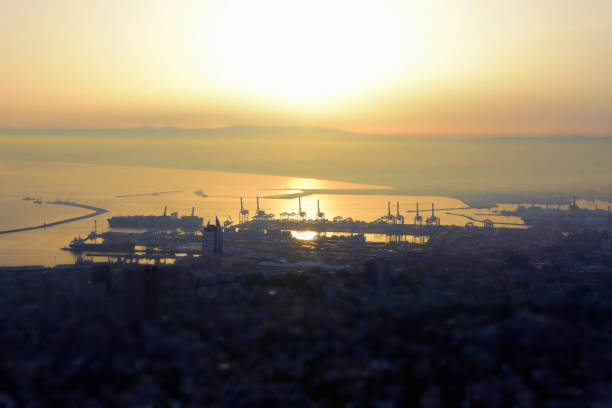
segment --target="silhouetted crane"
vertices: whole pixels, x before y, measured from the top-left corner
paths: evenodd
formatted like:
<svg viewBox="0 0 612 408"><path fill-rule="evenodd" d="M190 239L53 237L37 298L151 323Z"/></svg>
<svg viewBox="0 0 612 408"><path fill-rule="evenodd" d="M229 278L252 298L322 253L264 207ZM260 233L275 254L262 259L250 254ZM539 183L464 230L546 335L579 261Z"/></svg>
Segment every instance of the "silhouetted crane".
<svg viewBox="0 0 612 408"><path fill-rule="evenodd" d="M320 211L319 199L318 201L317 199L317 220L320 221L324 221L325 219L325 213Z"/></svg>
<svg viewBox="0 0 612 408"><path fill-rule="evenodd" d="M415 225L418 224L422 226L423 222L423 218L422 217L419 213L419 204L417 201L416 206L416 215L414 218L414 223Z"/></svg>
<svg viewBox="0 0 612 408"><path fill-rule="evenodd" d="M395 218L394 223L399 223L404 224L404 216L400 214L399 205L399 201L397 201L396 204L396 214Z"/></svg>
<svg viewBox="0 0 612 408"><path fill-rule="evenodd" d="M240 206L239 221L240 223L247 222L249 219L249 211L248 209L244 208L243 203L243 199L244 198L240 197Z"/></svg>
<svg viewBox="0 0 612 408"><path fill-rule="evenodd" d="M274 218L274 214L267 214L264 210L260 208L259 202L259 198L257 195L257 205L256 214L253 218L253 220L270 220Z"/></svg>
<svg viewBox="0 0 612 408"><path fill-rule="evenodd" d="M265 216L265 211L261 210L260 207L259 202L259 198L257 195L256 200L256 217L260 218Z"/></svg>
<svg viewBox="0 0 612 408"><path fill-rule="evenodd" d="M435 216L434 207L434 203L432 203L432 215L426 220L426 224L429 225L440 225L440 220L439 218Z"/></svg>
<svg viewBox="0 0 612 408"><path fill-rule="evenodd" d="M304 211L302 211L301 204L301 197L298 197L298 202L299 206L298 211L299 209L298 214L301 221L305 221L304 220L306 216L306 212Z"/></svg>

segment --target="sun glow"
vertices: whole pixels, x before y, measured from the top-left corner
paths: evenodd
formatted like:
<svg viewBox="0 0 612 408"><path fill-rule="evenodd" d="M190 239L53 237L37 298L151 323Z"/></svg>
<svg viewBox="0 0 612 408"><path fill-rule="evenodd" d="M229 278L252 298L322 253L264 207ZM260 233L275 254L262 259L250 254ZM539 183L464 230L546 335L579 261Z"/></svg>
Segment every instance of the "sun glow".
<svg viewBox="0 0 612 408"><path fill-rule="evenodd" d="M379 2L339 1L319 1L301 2L278 0L269 0L261 2L232 2L220 9L211 33L214 64L218 67L218 77L227 86L250 92L256 96L263 96L289 103L319 103L346 96L359 89L389 81L421 57L423 38L417 34L418 26L417 21L400 21L398 12L390 5L383 5Z"/></svg>

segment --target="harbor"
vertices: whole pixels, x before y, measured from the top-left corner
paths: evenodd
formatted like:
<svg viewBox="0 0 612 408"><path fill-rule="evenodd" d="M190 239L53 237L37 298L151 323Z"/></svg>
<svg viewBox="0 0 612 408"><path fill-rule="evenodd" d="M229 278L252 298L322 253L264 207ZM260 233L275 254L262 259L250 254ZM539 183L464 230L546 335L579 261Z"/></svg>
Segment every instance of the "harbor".
<svg viewBox="0 0 612 408"><path fill-rule="evenodd" d="M464 226L442 225L432 202L430 211L419 211L419 203L416 203L416 210L407 217L401 213L399 200L394 207L395 212L391 211L391 201L387 202L387 213L371 221L354 220L350 217L336 216L329 221L318 200L314 219L309 219L302 206L301 196L297 198L297 212L281 212L278 216L264 210L260 199L256 196L256 209L252 218L241 197L238 212L238 223L233 223L230 215L223 223L217 219L219 228L223 233L232 261L224 260L226 268L238 261L248 259L260 262L277 262L279 258L296 262L321 262L327 264L336 264L375 255L379 255L400 248L417 247L440 235L459 232L474 227L472 222ZM105 257L123 262L136 262L173 263L177 261L189 262L203 254L203 218L195 215L193 207L190 216L179 217L177 211L167 216L167 205L161 215L147 215L115 216L107 219L111 231L97 234L97 228L84 238L76 237L64 249L83 257L97 258ZM483 232L492 233L496 228L489 222L482 227ZM187 229L181 221L185 219L191 221ZM384 238L380 240L372 240L375 236Z"/></svg>

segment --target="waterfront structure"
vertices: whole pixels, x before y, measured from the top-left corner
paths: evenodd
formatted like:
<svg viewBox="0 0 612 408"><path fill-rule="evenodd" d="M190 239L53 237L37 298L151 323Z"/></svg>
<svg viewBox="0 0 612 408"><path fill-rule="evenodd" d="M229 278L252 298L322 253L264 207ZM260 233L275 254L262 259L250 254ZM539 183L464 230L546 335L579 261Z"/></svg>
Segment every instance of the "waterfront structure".
<svg viewBox="0 0 612 408"><path fill-rule="evenodd" d="M419 213L419 204L417 201L416 206L416 215L414 218L414 224L417 225L417 224L421 226L422 226L423 222L423 218L422 217Z"/></svg>
<svg viewBox="0 0 612 408"><path fill-rule="evenodd" d="M301 202L301 197L298 197L298 214L300 221L304 221L306 217L306 212L304 211L302 211Z"/></svg>
<svg viewBox="0 0 612 408"><path fill-rule="evenodd" d="M167 212L167 206L165 206L162 216L154 215L142 215L120 216L114 216L108 219L108 223L111 228L142 228L160 230L171 229L175 229L179 228L186 232L194 232L200 229L203 223L203 218L194 215L195 208L192 206L192 211L190 216L183 216L179 217L178 212L172 212L168 217Z"/></svg>
<svg viewBox="0 0 612 408"><path fill-rule="evenodd" d="M317 200L317 220L320 221L325 221L325 213L320 210L320 207L319 200Z"/></svg>
<svg viewBox="0 0 612 408"><path fill-rule="evenodd" d="M399 203L399 201L397 201L396 204L396 214L395 218L394 223L398 223L404 224L404 216L400 214Z"/></svg>
<svg viewBox="0 0 612 408"><path fill-rule="evenodd" d="M259 198L257 195L256 200L256 213L255 217L259 219L262 218L262 219L266 216L265 211L261 210L260 207L259 202Z"/></svg>
<svg viewBox="0 0 612 408"><path fill-rule="evenodd" d="M256 213L254 217L252 218L253 220L262 221L269 221L273 219L274 218L274 214L270 213L269 214L264 211L266 210L261 209L259 203L259 198L257 195L257 204Z"/></svg>
<svg viewBox="0 0 612 408"><path fill-rule="evenodd" d="M577 204L576 201L576 197L574 196L572 200L572 204L569 207L570 210L575 211L580 209Z"/></svg>
<svg viewBox="0 0 612 408"><path fill-rule="evenodd" d="M435 215L434 204L435 203L432 203L431 216L426 220L426 224L429 226L439 226L440 224L440 218Z"/></svg>
<svg viewBox="0 0 612 408"><path fill-rule="evenodd" d="M223 232L218 217L215 217L215 226L209 223L203 230L202 252L202 256L205 270L209 272L216 272L220 270L220 263L223 256Z"/></svg>
<svg viewBox="0 0 612 408"><path fill-rule="evenodd" d="M249 219L249 210L243 207L243 199L244 198L240 197L240 208L239 219L239 223L247 222Z"/></svg>

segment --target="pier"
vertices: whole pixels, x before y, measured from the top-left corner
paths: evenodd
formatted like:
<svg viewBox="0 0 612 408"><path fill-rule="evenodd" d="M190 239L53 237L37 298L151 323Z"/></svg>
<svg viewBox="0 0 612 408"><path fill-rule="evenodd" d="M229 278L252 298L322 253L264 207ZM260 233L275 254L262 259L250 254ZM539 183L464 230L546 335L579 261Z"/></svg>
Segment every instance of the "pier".
<svg viewBox="0 0 612 408"><path fill-rule="evenodd" d="M21 232L39 229L42 229L72 222L97 216L104 213L109 211L105 209L78 203L67 201L56 200L51 202L45 202L45 204L61 205L68 206L76 207L85 209L93 211L91 213L80 216L42 224L37 226L19 228L7 230L0 231L0 235L5 234Z"/></svg>
<svg viewBox="0 0 612 408"><path fill-rule="evenodd" d="M456 216L463 217L474 222L484 223L491 220L480 220L467 215L455 213L448 212L445 214ZM519 223L504 222L498 221L490 221L495 225L507 225L516 226L527 227L527 225Z"/></svg>
<svg viewBox="0 0 612 408"><path fill-rule="evenodd" d="M424 226L416 224L394 224L382 222L346 221L335 222L331 221L306 220L302 221L298 220L287 220L278 220L252 221L244 222L234 227L240 230L259 230L263 229L272 230L286 230L305 231L328 232L368 233L394 235L430 235L446 231L454 231L462 229L464 227L442 225L430 226Z"/></svg>

